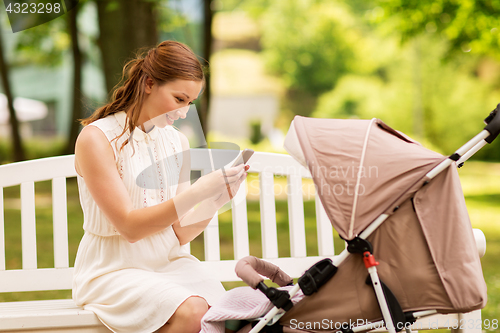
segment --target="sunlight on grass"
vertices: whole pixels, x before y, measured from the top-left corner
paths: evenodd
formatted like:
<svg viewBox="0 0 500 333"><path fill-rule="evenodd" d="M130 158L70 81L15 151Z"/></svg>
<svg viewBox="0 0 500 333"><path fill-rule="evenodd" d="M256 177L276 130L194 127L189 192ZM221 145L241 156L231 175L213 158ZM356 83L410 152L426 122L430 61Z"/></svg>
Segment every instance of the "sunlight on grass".
<svg viewBox="0 0 500 333"><path fill-rule="evenodd" d="M500 193L500 163L486 163L471 161L465 163L463 167L459 169L459 173L461 180L463 190L466 196L475 195L496 194Z"/></svg>

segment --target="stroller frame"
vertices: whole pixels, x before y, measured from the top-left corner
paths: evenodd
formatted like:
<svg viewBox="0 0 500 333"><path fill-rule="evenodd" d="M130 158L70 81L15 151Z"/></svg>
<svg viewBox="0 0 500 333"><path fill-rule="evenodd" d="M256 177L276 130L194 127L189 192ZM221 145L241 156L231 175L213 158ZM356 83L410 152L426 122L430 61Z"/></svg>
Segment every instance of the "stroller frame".
<svg viewBox="0 0 500 333"><path fill-rule="evenodd" d="M500 103L485 120L486 126L481 132L428 172L423 178L422 187L426 185L434 178L449 167L454 163L460 168L466 160L467 160L488 143L491 143L500 133ZM370 251L362 251L364 261L370 277L383 318L384 320L350 328L340 330L345 333L366 331L385 326L389 333L396 333L393 317L389 308L389 304L378 275L376 267L378 264ZM274 323L286 313L280 307L274 306L252 329L249 333L257 333L271 321ZM366 239L391 215L387 214L381 214L364 230L355 239L367 242ZM348 247L330 261L336 269L340 264L346 260L351 253L355 253ZM406 320L414 322L417 319L436 314L438 310L425 310L411 313L412 317ZM294 296L302 288L298 282L288 293L290 298ZM411 332L411 328L405 327L407 333ZM395 207L394 212L400 207Z"/></svg>

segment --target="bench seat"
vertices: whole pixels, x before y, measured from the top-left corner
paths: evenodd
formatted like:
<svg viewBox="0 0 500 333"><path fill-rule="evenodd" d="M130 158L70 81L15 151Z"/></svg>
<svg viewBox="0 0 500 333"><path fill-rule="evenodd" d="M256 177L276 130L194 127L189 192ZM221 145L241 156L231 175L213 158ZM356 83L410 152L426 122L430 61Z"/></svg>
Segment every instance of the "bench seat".
<svg viewBox="0 0 500 333"><path fill-rule="evenodd" d="M93 312L77 307L71 298L61 300L46 300L42 301L10 302L0 303L0 314L1 332L83 332L110 332L99 320Z"/></svg>

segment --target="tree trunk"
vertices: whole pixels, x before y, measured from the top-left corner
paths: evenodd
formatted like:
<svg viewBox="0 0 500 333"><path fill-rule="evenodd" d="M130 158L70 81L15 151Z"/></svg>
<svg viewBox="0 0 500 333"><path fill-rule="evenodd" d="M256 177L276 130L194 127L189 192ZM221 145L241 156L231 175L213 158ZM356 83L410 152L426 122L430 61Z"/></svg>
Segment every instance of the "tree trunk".
<svg viewBox="0 0 500 333"><path fill-rule="evenodd" d="M82 118L82 56L79 45L77 22L77 18L79 9L79 5L75 7L67 13L68 31L70 32L73 60L73 82L72 105L72 114L70 127L70 131L66 148L64 150L64 154L70 154L74 153L75 143L80 130L80 125L78 120Z"/></svg>
<svg viewBox="0 0 500 333"><path fill-rule="evenodd" d="M146 0L129 0L125 1L105 0L95 0L97 4L100 33L98 44L101 51L107 91L110 93L116 85L120 81L124 64L135 55L139 48L155 46L158 42L157 21L155 6L154 2Z"/></svg>
<svg viewBox="0 0 500 333"><path fill-rule="evenodd" d="M212 8L213 0L204 0L204 13L203 36L203 57L207 66L212 52L213 37L212 32L212 22L214 13ZM206 136L208 133L208 118L211 92L210 74L209 70L206 74L206 83L204 92L201 99L200 112L200 120L203 132Z"/></svg>
<svg viewBox="0 0 500 333"><path fill-rule="evenodd" d="M21 161L26 159L24 150L22 144L22 140L20 135L19 126L19 122L16 115L13 103L14 98L11 89L9 79L9 69L6 62L4 55L3 42L2 37L4 36L0 30L0 72L2 83L3 89L5 93L8 103L8 109L10 117L9 121L11 126L11 136L13 144L13 157L14 161Z"/></svg>

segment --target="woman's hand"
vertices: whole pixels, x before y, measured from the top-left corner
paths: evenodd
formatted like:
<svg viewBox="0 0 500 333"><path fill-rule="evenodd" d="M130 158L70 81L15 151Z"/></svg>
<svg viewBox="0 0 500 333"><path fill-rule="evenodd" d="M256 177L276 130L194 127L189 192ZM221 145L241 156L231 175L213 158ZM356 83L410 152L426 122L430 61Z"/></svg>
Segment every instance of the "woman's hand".
<svg viewBox="0 0 500 333"><path fill-rule="evenodd" d="M245 179L247 175L245 171L249 168L242 165L237 167L217 171L200 178L191 188L195 190L192 196L199 191L205 191L204 196L211 193L211 196L203 200L196 209L192 210L177 223L173 225L174 230L178 238L181 245L188 243L203 231L213 217L222 206L235 196L241 184Z"/></svg>
<svg viewBox="0 0 500 333"><path fill-rule="evenodd" d="M231 184L227 184L225 190L220 193L220 194L213 197L212 198L214 206L215 204L216 209L220 209L223 205L230 201L236 194L238 191L241 184L246 178L247 174L246 172L249 168L249 166L244 166L244 171L240 177L240 178Z"/></svg>
<svg viewBox="0 0 500 333"><path fill-rule="evenodd" d="M217 170L201 177L193 184L201 195L205 199L209 199L218 200L222 196L223 192L227 193L229 188L234 188L239 181L239 183L236 188L237 189L246 176L245 166L242 164L235 167L222 169Z"/></svg>

